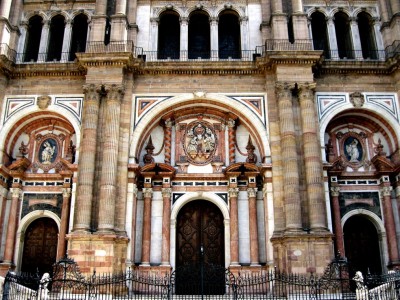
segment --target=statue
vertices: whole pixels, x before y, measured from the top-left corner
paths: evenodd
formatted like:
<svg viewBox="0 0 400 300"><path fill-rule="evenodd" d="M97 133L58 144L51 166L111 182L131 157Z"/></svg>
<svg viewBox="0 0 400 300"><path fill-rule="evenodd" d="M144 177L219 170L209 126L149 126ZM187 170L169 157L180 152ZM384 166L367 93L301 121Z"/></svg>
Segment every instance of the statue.
<svg viewBox="0 0 400 300"><path fill-rule="evenodd" d="M145 149L147 153L143 156L143 160L144 164L149 164L154 163L153 152L155 147L153 145L151 135L149 139L149 140L145 148Z"/></svg>
<svg viewBox="0 0 400 300"><path fill-rule="evenodd" d="M49 273L44 273L40 281L39 294L39 295L38 299L43 300L44 300L48 299L48 295L49 291L48 288L47 288L50 281L50 277Z"/></svg>
<svg viewBox="0 0 400 300"><path fill-rule="evenodd" d="M359 162L359 156L360 154L358 148L358 140L356 139L354 139L350 144L346 145L346 149L347 153L350 158L350 162Z"/></svg>
<svg viewBox="0 0 400 300"><path fill-rule="evenodd" d="M257 161L257 157L255 153L254 154L255 148L255 147L252 143L252 141L250 135L249 136L248 143L246 147L247 151L247 157L246 162L251 163L256 163Z"/></svg>
<svg viewBox="0 0 400 300"><path fill-rule="evenodd" d="M364 285L364 281L362 273L359 271L357 271L354 277L353 278L353 279L356 283L357 290L362 290L366 289L366 286Z"/></svg>
<svg viewBox="0 0 400 300"><path fill-rule="evenodd" d="M55 146L51 146L51 144L47 140L44 144L44 150L43 148L41 155L43 165L44 164L51 164L52 162L53 156L55 152Z"/></svg>

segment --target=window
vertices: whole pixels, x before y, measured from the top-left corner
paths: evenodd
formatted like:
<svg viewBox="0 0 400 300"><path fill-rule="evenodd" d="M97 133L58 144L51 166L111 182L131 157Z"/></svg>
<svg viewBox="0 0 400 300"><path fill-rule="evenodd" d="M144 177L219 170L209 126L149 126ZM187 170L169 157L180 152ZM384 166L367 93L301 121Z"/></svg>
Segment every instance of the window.
<svg viewBox="0 0 400 300"><path fill-rule="evenodd" d="M37 16L34 16L29 19L27 35L27 42L26 44L24 61L27 62L33 61L37 61L38 57L42 30L42 21L43 21L42 17L35 15Z"/></svg>
<svg viewBox="0 0 400 300"><path fill-rule="evenodd" d="M372 19L370 15L364 12L361 12L358 16L358 25L360 37L361 46L362 50L362 55L364 59L368 58L375 59L377 58L377 50L375 41L375 37L372 24Z"/></svg>
<svg viewBox="0 0 400 300"><path fill-rule="evenodd" d="M330 58L329 45L328 39L327 28L326 19L324 14L320 12L314 12L311 16L311 23L313 42L314 50L324 50L324 54L326 58Z"/></svg>
<svg viewBox="0 0 400 300"><path fill-rule="evenodd" d="M179 17L177 13L170 11L168 11L163 13L160 17L158 31L158 59L164 59L168 58L175 59L179 59L180 55L180 26Z"/></svg>
<svg viewBox="0 0 400 300"><path fill-rule="evenodd" d="M206 58L210 58L210 27L209 18L208 14L203 11L196 11L191 14L189 19L189 23L188 34L189 34L188 41L188 55L189 59Z"/></svg>
<svg viewBox="0 0 400 300"><path fill-rule="evenodd" d="M63 42L64 34L65 20L63 16L61 15L56 15L58 16L54 16L51 20L50 29L50 37L48 46L48 50L47 61L54 61L52 60L60 61L61 59Z"/></svg>
<svg viewBox="0 0 400 300"><path fill-rule="evenodd" d="M223 11L219 16L218 30L218 34L219 58L224 59L231 57L232 58L241 58L240 35L240 27L238 15L232 11Z"/></svg>
<svg viewBox="0 0 400 300"><path fill-rule="evenodd" d="M75 58L75 53L81 52L85 52L86 48L87 37L88 25L88 19L86 15L84 14L80 14L75 17L73 21L72 32L71 44L69 57L69 61L73 61Z"/></svg>
<svg viewBox="0 0 400 300"><path fill-rule="evenodd" d="M341 59L346 58L354 58L354 53L352 45L350 22L348 15L343 12L339 12L334 15L335 21L335 27L336 35L338 50L338 54Z"/></svg>

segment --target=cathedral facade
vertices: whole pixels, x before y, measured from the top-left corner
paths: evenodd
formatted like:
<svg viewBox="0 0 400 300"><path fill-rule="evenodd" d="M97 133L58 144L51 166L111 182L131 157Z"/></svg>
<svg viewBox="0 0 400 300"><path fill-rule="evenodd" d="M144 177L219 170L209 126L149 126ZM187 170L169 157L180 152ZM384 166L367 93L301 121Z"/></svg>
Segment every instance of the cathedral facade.
<svg viewBox="0 0 400 300"><path fill-rule="evenodd" d="M206 0L202 1L124 0L3 0L0 6L0 270L3 275L10 269L23 272L49 271L54 262L67 255L77 262L82 272L120 272L137 265L146 272L159 273L202 261L229 267L231 271L257 272L276 267L283 271L299 273L322 273L329 262L338 255L347 259L354 269L379 273L399 266L400 228L400 102L400 2L396 0Z"/></svg>

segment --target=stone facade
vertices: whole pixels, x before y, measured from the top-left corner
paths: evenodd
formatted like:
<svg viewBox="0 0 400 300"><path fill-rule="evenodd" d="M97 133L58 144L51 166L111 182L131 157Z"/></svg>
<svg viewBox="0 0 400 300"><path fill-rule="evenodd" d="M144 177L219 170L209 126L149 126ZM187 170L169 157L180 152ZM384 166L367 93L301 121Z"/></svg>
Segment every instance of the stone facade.
<svg viewBox="0 0 400 300"><path fill-rule="evenodd" d="M162 272L197 261L201 250L208 262L221 264L235 271L255 272L275 267L288 272L323 272L327 264L337 255L345 256L357 269L381 271L399 266L399 205L400 135L399 84L400 6L398 0L321 3L313 0L209 1L105 1L67 1L7 0L0 3L0 262L0 270L32 271L33 265L27 262L47 256L39 268L44 273L55 260L67 255L75 259L83 272L119 272L136 264L148 272ZM365 257L359 247L372 250ZM373 262L367 260L369 254L377 258ZM59 232L53 238L48 232Z"/></svg>

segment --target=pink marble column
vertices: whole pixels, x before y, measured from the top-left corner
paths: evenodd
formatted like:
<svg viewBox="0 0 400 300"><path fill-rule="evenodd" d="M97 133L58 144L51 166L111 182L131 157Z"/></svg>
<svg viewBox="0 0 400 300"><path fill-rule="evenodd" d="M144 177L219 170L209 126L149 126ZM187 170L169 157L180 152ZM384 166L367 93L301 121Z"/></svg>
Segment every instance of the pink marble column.
<svg viewBox="0 0 400 300"><path fill-rule="evenodd" d="M229 193L230 225L230 235L231 240L230 245L231 257L231 261L230 266L239 266L239 243L238 220L238 196L239 190L236 185L231 185L228 191Z"/></svg>
<svg viewBox="0 0 400 300"><path fill-rule="evenodd" d="M251 266L258 266L259 264L259 259L258 238L257 215L256 198L257 192L257 188L253 187L249 187L247 190L248 194L249 208L249 220L250 242L250 262Z"/></svg>
<svg viewBox="0 0 400 300"><path fill-rule="evenodd" d="M150 260L151 238L151 217L152 195L152 188L143 188L144 206L143 213L142 244L141 265L146 266L150 265Z"/></svg>
<svg viewBox="0 0 400 300"><path fill-rule="evenodd" d="M339 200L340 191L340 187L338 186L332 186L330 189L332 210L333 214L333 225L334 229L335 239L336 252L339 252L341 257L345 257L345 252L343 234L343 230L341 224L341 218Z"/></svg>
<svg viewBox="0 0 400 300"><path fill-rule="evenodd" d="M228 124L228 133L229 151L229 163L231 164L235 163L235 142L236 136L235 125L235 121L231 119L229 119Z"/></svg>
<svg viewBox="0 0 400 300"><path fill-rule="evenodd" d="M384 218L384 223L386 231L387 237L388 248L389 260L389 265L393 266L397 266L400 264L398 250L396 234L395 225L392 207L391 198L391 186L387 185L380 188L381 195L383 208Z"/></svg>
<svg viewBox="0 0 400 300"><path fill-rule="evenodd" d="M62 211L61 218L61 222L58 241L57 257L57 261L58 260L62 258L66 255L67 245L66 236L68 229L69 214L70 206L71 188L64 188L62 189L63 195Z"/></svg>
<svg viewBox="0 0 400 300"><path fill-rule="evenodd" d="M162 260L161 265L169 266L170 264L170 229L171 207L171 199L172 189L169 187L163 187L162 189L163 205L162 228Z"/></svg>
<svg viewBox="0 0 400 300"><path fill-rule="evenodd" d="M172 137L172 126L173 124L171 120L169 119L165 121L164 130L164 136L165 154L165 163L170 164L171 162L171 151L172 141L171 143Z"/></svg>
<svg viewBox="0 0 400 300"><path fill-rule="evenodd" d="M12 195L10 211L7 229L6 236L6 242L5 247L4 258L3 263L13 264L13 260L17 229L19 221L19 214L20 206L22 195L22 190L19 188L11 188L10 190Z"/></svg>

